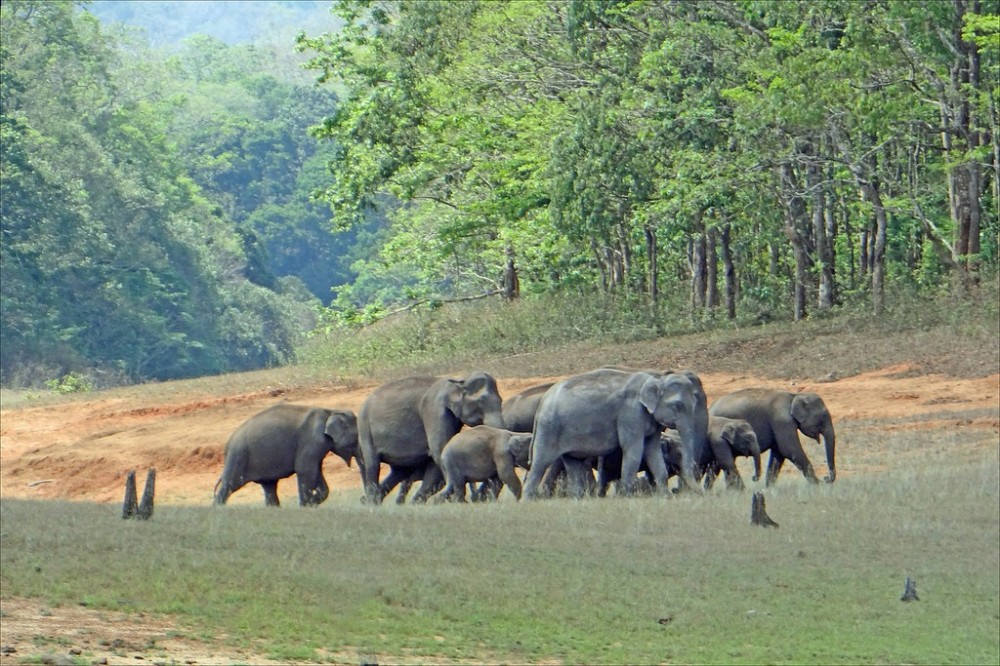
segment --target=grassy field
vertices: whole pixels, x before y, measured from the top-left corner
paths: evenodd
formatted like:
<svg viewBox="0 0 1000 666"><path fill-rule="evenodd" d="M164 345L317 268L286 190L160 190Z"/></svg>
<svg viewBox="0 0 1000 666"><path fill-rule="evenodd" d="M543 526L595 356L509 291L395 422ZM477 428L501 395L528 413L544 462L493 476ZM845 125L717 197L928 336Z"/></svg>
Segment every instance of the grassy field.
<svg viewBox="0 0 1000 666"><path fill-rule="evenodd" d="M532 663L996 663L1000 657L1000 464L994 451L980 462L948 467L944 456L928 454L920 467L812 487L792 477L767 490L768 511L781 527L767 530L749 525L750 494L715 490L707 496L515 503L510 497L491 505L363 507L354 495L336 498L316 510L268 510L261 507L164 507L147 523L119 520L119 506L6 500L0 505L2 594L39 597L50 603L174 614L193 638L227 635L228 642L276 659L358 663L363 660ZM906 575L916 579L920 602L900 602Z"/></svg>

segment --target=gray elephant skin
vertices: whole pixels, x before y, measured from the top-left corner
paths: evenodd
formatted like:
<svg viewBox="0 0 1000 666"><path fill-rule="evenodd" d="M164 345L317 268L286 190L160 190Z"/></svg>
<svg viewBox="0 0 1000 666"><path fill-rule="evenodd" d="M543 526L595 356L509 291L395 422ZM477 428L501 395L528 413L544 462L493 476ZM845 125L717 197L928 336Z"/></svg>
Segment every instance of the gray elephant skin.
<svg viewBox="0 0 1000 666"><path fill-rule="evenodd" d="M696 484L693 463L696 422L701 420L701 415L696 415L698 404L695 387L690 377L680 373L631 372L604 368L574 376L557 383L546 392L536 414L530 465L524 488L526 498L536 498L540 482L548 467L562 456L566 465L585 465L587 459L605 456L620 448L622 452L622 492L631 495L641 461L645 460L659 490L665 489L667 473L660 445L660 432L668 427L678 430L682 442L685 476L692 487Z"/></svg>
<svg viewBox="0 0 1000 666"><path fill-rule="evenodd" d="M745 487L735 463L736 457L749 457L753 459L755 472L751 480L756 481L761 477L761 455L756 435L749 423L742 419L732 419L709 415L709 444L712 451L712 458L707 468L704 483L706 489L711 488L719 472L725 472L728 487L741 490ZM664 431L662 438L662 444L668 470L668 477L679 474L680 441L674 431Z"/></svg>
<svg viewBox="0 0 1000 666"><path fill-rule="evenodd" d="M708 423L708 441L711 454L695 472L700 473L705 468L704 485L706 490L711 488L719 472L724 470L728 488L743 490L745 486L735 464L735 457L752 457L755 468L754 481L758 480L761 474L759 446L754 431L746 420L709 416ZM661 449L667 470L668 479L681 474L682 464L682 444L677 431L669 429L661 434ZM598 496L605 497L610 484L621 480L621 451L615 451L598 462ZM646 481L652 481L648 468L644 463L639 470L646 473Z"/></svg>
<svg viewBox="0 0 1000 666"><path fill-rule="evenodd" d="M766 485L774 483L785 460L790 460L810 482L817 483L818 479L799 439L799 431L818 442L822 436L825 449L828 474L824 480L831 484L836 478L835 450L836 446L835 431L829 411L820 396L811 392L795 393L773 389L751 388L737 391L721 397L712 404L709 412L713 415L747 420L755 432L761 452L770 450L766 480Z"/></svg>
<svg viewBox="0 0 1000 666"><path fill-rule="evenodd" d="M300 504L304 506L316 506L328 498L329 488L322 473L322 463L327 453L332 452L343 459L349 466L358 453L358 430L356 417L352 411L287 404L279 404L262 411L245 422L232 434L225 446L223 472L215 487L215 503L221 505L226 503L231 494L250 482L257 482L263 488L266 506L280 506L276 487L279 480L295 474L297 478Z"/></svg>
<svg viewBox="0 0 1000 666"><path fill-rule="evenodd" d="M506 429L514 432L529 433L533 431L534 418L542 398L547 391L554 384L550 382L531 387L503 401L502 412Z"/></svg>
<svg viewBox="0 0 1000 666"><path fill-rule="evenodd" d="M423 467L425 472L414 501L424 501L443 486L443 476L440 466L440 457L446 443L465 426L488 425L503 429L502 402L494 377L486 373L475 372L462 379L417 376L386 383L374 390L363 403L358 416L360 463L367 500L375 504L382 503L384 487L379 484L380 463L386 463L393 467L411 471Z"/></svg>
<svg viewBox="0 0 1000 666"><path fill-rule="evenodd" d="M529 433L533 431L535 415L542 398L555 382L550 382L531 387L503 401L502 410L506 428L514 432ZM566 467L562 458L558 458L548 469L541 483L545 496L552 496L556 494L556 490L559 480L566 477ZM588 475L582 479L567 480L567 485L571 487L588 487L596 486L592 470L579 467L574 468L574 472L581 473Z"/></svg>
<svg viewBox="0 0 1000 666"><path fill-rule="evenodd" d="M709 414L708 439L713 455L713 462L706 472L705 487L710 489L721 470L725 475L727 487L742 490L746 487L734 462L737 457L751 457L754 464L753 482L761 477L761 451L755 432L750 424L743 419L735 419Z"/></svg>
<svg viewBox="0 0 1000 666"><path fill-rule="evenodd" d="M509 430L482 425L460 431L445 446L441 456L441 465L447 481L446 488L434 499L442 501L453 497L464 503L466 483L483 482L498 478L501 483L507 486L517 499L521 498L522 486L514 468L518 466L526 468L529 461L529 451L532 438L531 433L516 433Z"/></svg>

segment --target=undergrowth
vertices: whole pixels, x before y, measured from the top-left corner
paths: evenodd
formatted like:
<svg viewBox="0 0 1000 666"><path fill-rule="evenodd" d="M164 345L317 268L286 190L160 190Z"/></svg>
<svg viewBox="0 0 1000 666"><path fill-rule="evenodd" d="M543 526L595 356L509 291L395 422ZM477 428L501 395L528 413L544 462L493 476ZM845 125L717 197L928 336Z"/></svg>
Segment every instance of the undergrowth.
<svg viewBox="0 0 1000 666"><path fill-rule="evenodd" d="M800 322L762 323L756 316L728 320L720 315L692 318L685 306L667 301L653 310L636 299L566 293L524 298L512 303L485 301L441 305L411 311L365 327L335 326L313 336L299 354L302 365L326 367L343 376L378 377L416 371L443 373L472 363L501 369L525 367L519 374L546 374L544 368L531 369L531 355L541 353L581 359L579 367L566 368L563 372L581 371L606 362L627 362L623 359L590 360L590 350L614 347L625 353L654 341L668 351L674 342L693 362L679 364L702 371L727 369L756 370L794 375L797 368L806 374L835 372L842 376L894 361L892 349L901 347L911 356L926 348L928 355L951 349L955 357L943 364L960 373L986 374L1000 370L1000 307L995 283L962 300L945 293L929 295L898 289L882 316L875 319L867 305L843 305ZM814 357L822 358L825 345L854 345L865 342L856 362L845 367L802 368L794 349L818 346ZM758 352L761 368L751 367ZM779 340L782 348L766 353ZM788 363L784 348L793 350ZM899 345L900 338L910 339L910 344ZM650 362L671 360L651 357Z"/></svg>

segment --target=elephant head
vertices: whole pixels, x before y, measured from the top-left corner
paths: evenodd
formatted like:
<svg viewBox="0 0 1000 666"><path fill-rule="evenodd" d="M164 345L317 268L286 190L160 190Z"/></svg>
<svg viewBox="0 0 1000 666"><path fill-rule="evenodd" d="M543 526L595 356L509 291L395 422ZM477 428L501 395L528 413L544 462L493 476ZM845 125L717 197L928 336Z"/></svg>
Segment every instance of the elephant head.
<svg viewBox="0 0 1000 666"><path fill-rule="evenodd" d="M727 421L719 435L731 448L734 455L753 457L754 469L753 481L758 481L761 474L760 449L756 435L749 423L741 419Z"/></svg>
<svg viewBox="0 0 1000 666"><path fill-rule="evenodd" d="M648 375L639 392L639 402L661 428L672 428L678 432L681 444L681 476L691 489L697 487L695 468L695 451L697 446L699 415L699 405L704 408L698 399L695 386L689 376L679 373L658 375ZM707 415L703 420L707 425Z"/></svg>
<svg viewBox="0 0 1000 666"><path fill-rule="evenodd" d="M515 464L524 469L528 469L530 461L530 453L532 438L532 434L515 434L510 437L507 444L507 448L513 457Z"/></svg>
<svg viewBox="0 0 1000 666"><path fill-rule="evenodd" d="M341 458L350 468L352 459L358 458L360 464L357 418L353 412L344 410L332 410L325 424L324 435L329 445L329 450Z"/></svg>
<svg viewBox="0 0 1000 666"><path fill-rule="evenodd" d="M502 413L502 401L494 377L485 373L477 372L471 374L463 380L451 380L447 390L447 409L460 421L469 426L486 425L502 429L506 428Z"/></svg>
<svg viewBox="0 0 1000 666"><path fill-rule="evenodd" d="M829 484L836 480L835 453L835 433L830 414L822 399L817 394L808 392L795 395L791 402L790 413L802 433L818 442L822 435L829 474L825 479Z"/></svg>

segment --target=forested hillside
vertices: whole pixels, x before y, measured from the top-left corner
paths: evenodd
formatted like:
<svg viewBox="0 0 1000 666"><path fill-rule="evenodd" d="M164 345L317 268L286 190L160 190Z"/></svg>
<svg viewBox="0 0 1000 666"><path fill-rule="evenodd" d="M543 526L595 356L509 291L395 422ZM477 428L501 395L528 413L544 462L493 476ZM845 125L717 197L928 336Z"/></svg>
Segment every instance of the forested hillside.
<svg viewBox="0 0 1000 666"><path fill-rule="evenodd" d="M899 290L970 292L982 279L996 280L1000 151L997 132L1000 22L996 0L754 1L359 2L344 0L336 5L347 25L336 35L301 37L299 46L315 55L311 66L351 91L320 131L339 146L327 195L339 224L348 224L369 207L396 201L391 238L336 303L339 317L376 316L399 297L436 299L503 291L515 269L523 292L606 290L643 304L732 318L746 312L800 319L844 302L865 301L877 315Z"/></svg>
<svg viewBox="0 0 1000 666"><path fill-rule="evenodd" d="M5 2L2 11L2 342L0 368L4 384L32 384L77 372L85 383L163 379L263 367L291 361L298 339L314 325L316 307L331 297L330 286L350 280L348 250L357 232L333 234L328 206L310 201L311 193L329 177L325 164L330 146L321 146L306 130L337 106L334 92L315 88L298 67L290 35L284 46L228 45L208 35L193 35L178 49L156 50L126 26L105 26L72 2Z"/></svg>
<svg viewBox="0 0 1000 666"><path fill-rule="evenodd" d="M7 386L63 379L65 386L175 378L289 363L320 310L326 329L342 332L391 312L483 297L564 302L601 300L654 335L671 319L749 323L825 315L846 304L880 315L900 297L972 296L997 281L1000 185L1000 0L687 1L337 1L329 25L304 19L299 36L262 10L312 11L297 1L226 5L250 32L274 24L255 42L228 43L207 33L165 40L118 23L101 23L84 3L11 0L2 4L0 314L0 380ZM163 33L183 34L191 23L179 9ZM171 16L168 3L154 3L148 11ZM108 16L130 17L124 2Z"/></svg>

